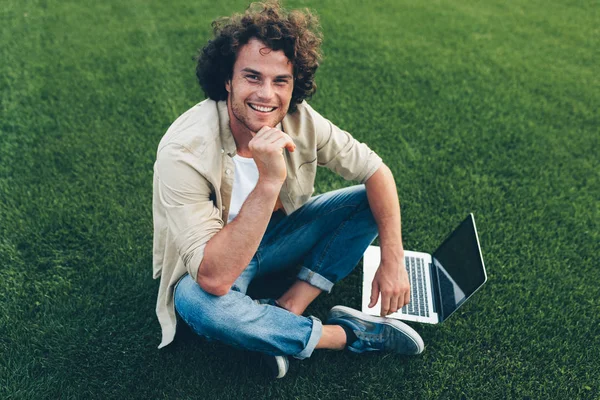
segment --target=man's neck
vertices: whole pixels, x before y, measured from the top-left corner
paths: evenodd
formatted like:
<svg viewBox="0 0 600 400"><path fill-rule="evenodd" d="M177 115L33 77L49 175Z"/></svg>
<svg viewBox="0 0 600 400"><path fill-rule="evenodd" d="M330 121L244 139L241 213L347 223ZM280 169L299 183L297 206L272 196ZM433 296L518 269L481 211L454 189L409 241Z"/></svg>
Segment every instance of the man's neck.
<svg viewBox="0 0 600 400"><path fill-rule="evenodd" d="M252 140L253 136L249 129L238 120L233 114L228 103L229 126L233 136L236 146L236 151L240 156L245 157L251 157L251 153L248 144Z"/></svg>
<svg viewBox="0 0 600 400"><path fill-rule="evenodd" d="M247 158L251 157L251 152L249 149L249 143L252 138L252 136L246 128L245 132L237 132L230 120L230 128L236 144L236 153L242 157L247 157Z"/></svg>

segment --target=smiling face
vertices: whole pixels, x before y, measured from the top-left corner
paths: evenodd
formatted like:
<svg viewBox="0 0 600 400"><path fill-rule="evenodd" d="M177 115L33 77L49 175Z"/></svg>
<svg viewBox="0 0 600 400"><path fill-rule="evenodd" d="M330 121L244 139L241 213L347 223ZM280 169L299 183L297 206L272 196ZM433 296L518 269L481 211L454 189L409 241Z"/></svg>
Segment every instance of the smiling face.
<svg viewBox="0 0 600 400"><path fill-rule="evenodd" d="M282 51L274 51L257 39L251 39L248 43L240 48L234 65L232 78L225 85L228 95L227 101L232 133L237 136L255 133L265 126L274 127L284 118L289 108L293 87L293 65Z"/></svg>

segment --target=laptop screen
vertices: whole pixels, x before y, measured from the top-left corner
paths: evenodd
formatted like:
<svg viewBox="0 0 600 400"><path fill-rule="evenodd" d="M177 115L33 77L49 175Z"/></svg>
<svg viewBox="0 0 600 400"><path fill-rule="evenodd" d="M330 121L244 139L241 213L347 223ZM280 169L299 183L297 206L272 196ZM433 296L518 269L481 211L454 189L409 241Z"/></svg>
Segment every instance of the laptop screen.
<svg viewBox="0 0 600 400"><path fill-rule="evenodd" d="M434 264L436 268L441 305L440 322L446 319L480 287L486 282L486 275L476 230L474 218L471 213L461 224L442 244L433 254Z"/></svg>

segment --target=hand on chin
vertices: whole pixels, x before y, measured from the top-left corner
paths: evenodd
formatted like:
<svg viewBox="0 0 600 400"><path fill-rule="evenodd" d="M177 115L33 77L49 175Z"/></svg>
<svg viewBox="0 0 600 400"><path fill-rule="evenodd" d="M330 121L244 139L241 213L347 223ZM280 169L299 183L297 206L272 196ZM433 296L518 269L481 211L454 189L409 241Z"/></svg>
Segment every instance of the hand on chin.
<svg viewBox="0 0 600 400"><path fill-rule="evenodd" d="M279 122L272 118L268 118L270 119L258 120L260 121L254 121L250 124L248 124L248 127L252 134L252 136L256 135L256 133L266 126L272 128L278 125Z"/></svg>

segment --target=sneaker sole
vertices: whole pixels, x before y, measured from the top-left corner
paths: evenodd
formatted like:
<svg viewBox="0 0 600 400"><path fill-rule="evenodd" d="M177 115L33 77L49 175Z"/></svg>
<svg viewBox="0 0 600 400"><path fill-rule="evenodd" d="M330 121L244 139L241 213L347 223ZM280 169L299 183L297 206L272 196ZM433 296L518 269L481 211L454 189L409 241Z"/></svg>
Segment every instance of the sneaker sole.
<svg viewBox="0 0 600 400"><path fill-rule="evenodd" d="M273 356L266 354L262 354L264 361L270 370L271 370L272 374L271 376L277 379L283 378L287 373L289 369L289 362L287 356Z"/></svg>
<svg viewBox="0 0 600 400"><path fill-rule="evenodd" d="M279 356L278 357L274 357L277 363L278 370L279 372L275 379L278 379L282 378L286 375L289 368L289 362L286 356Z"/></svg>
<svg viewBox="0 0 600 400"><path fill-rule="evenodd" d="M422 339L416 331L406 324L400 321L389 318L373 316L369 315L345 306L335 306L329 311L328 320L338 318L345 316L350 316L367 321L375 323L378 323L394 327L405 334L409 338L413 341L417 348L417 353L411 353L415 355L422 353L425 347Z"/></svg>

